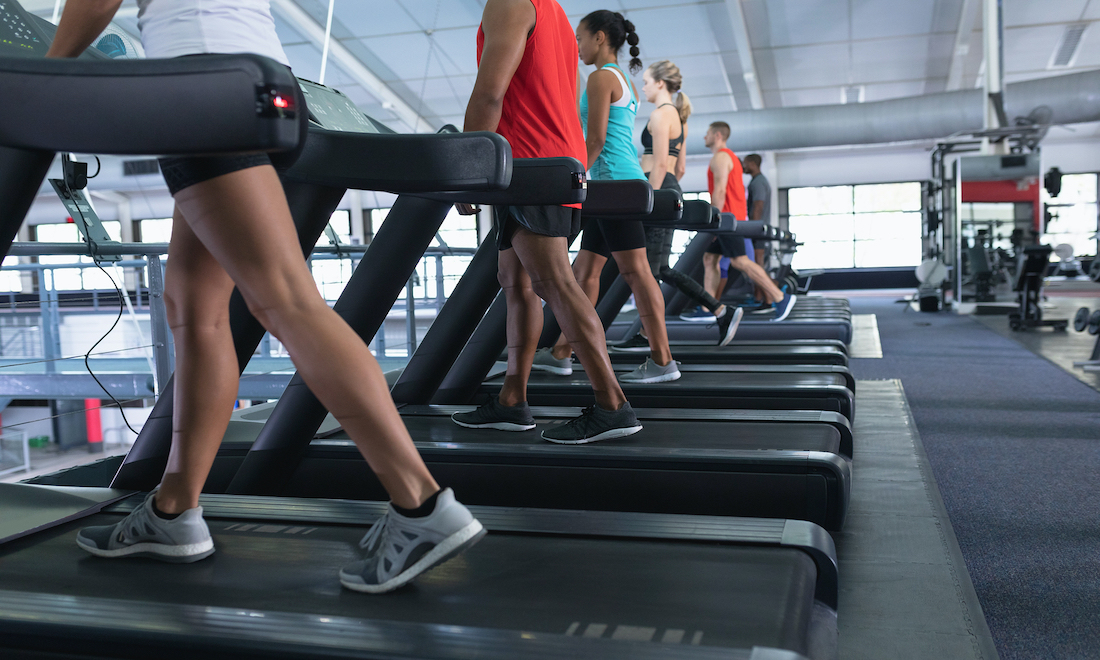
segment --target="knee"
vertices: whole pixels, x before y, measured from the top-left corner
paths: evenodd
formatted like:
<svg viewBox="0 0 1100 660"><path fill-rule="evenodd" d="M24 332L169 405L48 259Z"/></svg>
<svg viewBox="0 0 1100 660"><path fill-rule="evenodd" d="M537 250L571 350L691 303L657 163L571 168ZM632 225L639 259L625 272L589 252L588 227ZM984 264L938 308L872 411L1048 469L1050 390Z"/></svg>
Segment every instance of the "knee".
<svg viewBox="0 0 1100 660"><path fill-rule="evenodd" d="M755 263L746 256L740 256L731 259L731 265L732 265L739 270L745 270L755 265Z"/></svg>
<svg viewBox="0 0 1100 660"><path fill-rule="evenodd" d="M708 267L715 267L719 265L720 255L713 253L708 252L704 254L703 263Z"/></svg>
<svg viewBox="0 0 1100 660"><path fill-rule="evenodd" d="M201 291L197 291L182 284L173 284L169 282L165 286L164 299L166 311L166 319L170 328L196 327L200 325L218 327L224 323L228 323L228 304L221 304L220 296L213 298Z"/></svg>

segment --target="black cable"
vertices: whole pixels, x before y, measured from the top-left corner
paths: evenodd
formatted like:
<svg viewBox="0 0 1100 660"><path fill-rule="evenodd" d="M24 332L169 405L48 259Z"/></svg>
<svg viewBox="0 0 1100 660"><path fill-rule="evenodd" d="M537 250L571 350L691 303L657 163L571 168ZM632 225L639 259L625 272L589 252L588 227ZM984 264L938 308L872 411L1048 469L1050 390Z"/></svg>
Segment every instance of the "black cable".
<svg viewBox="0 0 1100 660"><path fill-rule="evenodd" d="M89 176L86 178L91 179L96 177L100 174L102 166L101 167L101 162L98 156L92 156L96 159L97 165L97 169L95 174Z"/></svg>
<svg viewBox="0 0 1100 660"><path fill-rule="evenodd" d="M101 264L97 254L97 247L91 236L87 222L77 203L75 207L80 218L89 247L90 256L97 267L110 280L116 291L119 301L119 310L115 320L109 330L100 337L84 355L84 362L86 369L101 389L117 406L124 422L128 429L136 435L140 435L129 422L125 414L122 404L112 395L98 378L90 366L89 360L91 353L114 331L122 317L124 309L123 294L119 286Z"/></svg>

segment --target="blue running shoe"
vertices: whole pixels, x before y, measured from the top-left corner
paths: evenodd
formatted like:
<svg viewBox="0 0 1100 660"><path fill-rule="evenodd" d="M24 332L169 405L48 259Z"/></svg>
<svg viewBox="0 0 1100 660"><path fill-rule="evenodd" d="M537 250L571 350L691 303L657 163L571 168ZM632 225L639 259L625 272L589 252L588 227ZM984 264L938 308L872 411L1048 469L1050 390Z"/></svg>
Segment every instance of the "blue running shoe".
<svg viewBox="0 0 1100 660"><path fill-rule="evenodd" d="M780 302L772 304L775 310L775 316L772 320L776 322L785 320L789 315L796 301L797 295L786 292L786 287L783 288L784 297Z"/></svg>
<svg viewBox="0 0 1100 660"><path fill-rule="evenodd" d="M700 306L680 314L680 319L687 322L706 323L713 323L715 317L710 311Z"/></svg>

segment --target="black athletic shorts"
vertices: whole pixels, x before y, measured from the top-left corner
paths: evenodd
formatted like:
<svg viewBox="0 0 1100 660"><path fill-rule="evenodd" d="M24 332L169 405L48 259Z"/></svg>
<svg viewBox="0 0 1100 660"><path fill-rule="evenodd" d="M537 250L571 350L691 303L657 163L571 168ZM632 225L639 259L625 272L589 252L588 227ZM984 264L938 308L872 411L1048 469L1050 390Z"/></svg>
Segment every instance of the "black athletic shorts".
<svg viewBox="0 0 1100 660"><path fill-rule="evenodd" d="M271 165L272 161L266 153L240 154L222 156L200 157L172 157L159 159L160 169L171 194L174 195L184 189L199 183L233 172L263 165Z"/></svg>
<svg viewBox="0 0 1100 660"><path fill-rule="evenodd" d="M716 239L706 250L709 253L716 254L720 254L731 259L748 255L752 249L752 240L727 234L719 234Z"/></svg>
<svg viewBox="0 0 1100 660"><path fill-rule="evenodd" d="M646 244L645 230L642 221L624 220L601 220L589 219L584 222L583 233L581 240L580 249L589 251L607 258L611 256L612 252L617 252L645 248Z"/></svg>
<svg viewBox="0 0 1100 660"><path fill-rule="evenodd" d="M675 229L671 227L662 227L645 225L645 231L647 258L654 277L660 279L660 273L663 266L668 268ZM667 171L665 177L661 185L660 189L664 190L669 189L683 193L675 176Z"/></svg>
<svg viewBox="0 0 1100 660"><path fill-rule="evenodd" d="M536 234L554 237L565 237L571 242L581 230L581 209L572 207L548 205L544 206L493 206L493 219L497 232L497 245L499 252L512 248L512 238L517 228L522 227Z"/></svg>
<svg viewBox="0 0 1100 660"><path fill-rule="evenodd" d="M761 239L754 239L753 244L754 250L766 250L768 241Z"/></svg>

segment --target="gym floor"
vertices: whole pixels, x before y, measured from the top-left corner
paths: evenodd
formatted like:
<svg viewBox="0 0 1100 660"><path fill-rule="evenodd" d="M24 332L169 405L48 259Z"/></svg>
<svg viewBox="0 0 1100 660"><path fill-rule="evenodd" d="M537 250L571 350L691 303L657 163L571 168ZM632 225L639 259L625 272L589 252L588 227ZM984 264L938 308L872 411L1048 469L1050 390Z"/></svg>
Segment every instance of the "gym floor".
<svg viewBox="0 0 1100 660"><path fill-rule="evenodd" d="M875 314L884 357L876 359L853 358L851 367L858 380L898 379L903 387L931 471L1000 658L1097 658L1096 640L1100 638L1100 487L1100 390L1072 369L1071 361L1087 359L1097 338L1076 332L1060 333L1047 329L1015 334L1008 329L1007 318L918 313L896 303L897 296L851 296L853 314ZM1047 319L1064 307L1070 319L1078 306L1100 307L1100 289L1056 284L1048 289L1051 305ZM924 645L908 657L947 657ZM844 611L841 607L841 645L844 649ZM976 644L974 657L984 657Z"/></svg>

